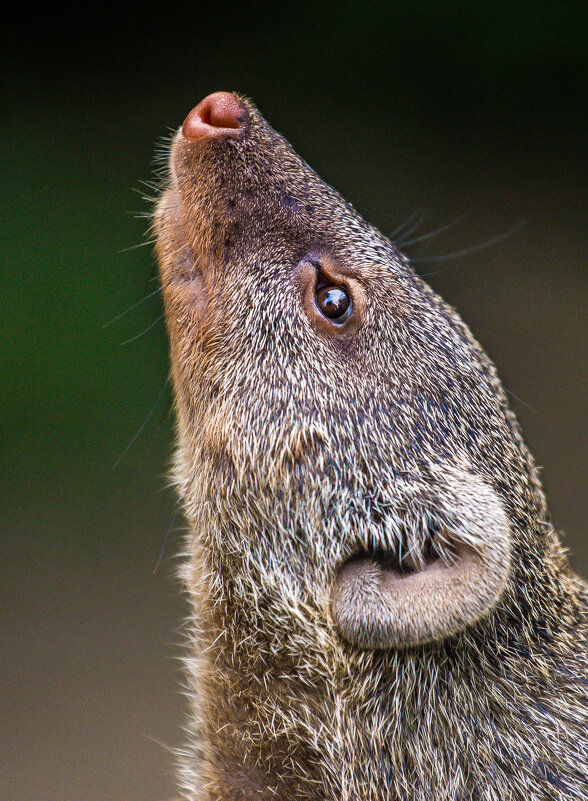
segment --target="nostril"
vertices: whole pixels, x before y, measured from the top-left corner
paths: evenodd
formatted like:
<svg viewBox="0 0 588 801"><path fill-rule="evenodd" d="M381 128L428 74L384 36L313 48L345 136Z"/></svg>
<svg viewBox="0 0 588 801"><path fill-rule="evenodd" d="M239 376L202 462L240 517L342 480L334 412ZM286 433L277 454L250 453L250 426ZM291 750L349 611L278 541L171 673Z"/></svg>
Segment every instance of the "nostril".
<svg viewBox="0 0 588 801"><path fill-rule="evenodd" d="M225 128L240 128L242 119L242 109L236 98L233 94L223 92L219 92L210 95L201 102L203 119L209 124L214 127Z"/></svg>
<svg viewBox="0 0 588 801"><path fill-rule="evenodd" d="M189 139L199 139L215 137L222 135L235 135L244 127L245 119L245 114L237 98L234 94L226 92L216 92L205 97L187 116L182 127L182 134Z"/></svg>

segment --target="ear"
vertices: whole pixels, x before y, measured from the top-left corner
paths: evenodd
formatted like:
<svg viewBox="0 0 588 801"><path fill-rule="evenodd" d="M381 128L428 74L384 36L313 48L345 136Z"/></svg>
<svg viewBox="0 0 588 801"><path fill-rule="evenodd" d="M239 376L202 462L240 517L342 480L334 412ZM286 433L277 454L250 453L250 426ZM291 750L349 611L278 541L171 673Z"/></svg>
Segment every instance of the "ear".
<svg viewBox="0 0 588 801"><path fill-rule="evenodd" d="M435 507L428 510L428 515L436 521L437 541L425 548L426 532L422 532L423 542L420 553L427 553L426 558L413 559L409 567L404 562L387 558L384 551L365 552L346 562L337 575L331 600L331 613L335 625L344 639L361 648L404 648L441 640L456 634L476 622L490 611L502 594L510 568L510 527L502 504L496 493L479 478L469 473L451 471L437 478L434 489Z"/></svg>

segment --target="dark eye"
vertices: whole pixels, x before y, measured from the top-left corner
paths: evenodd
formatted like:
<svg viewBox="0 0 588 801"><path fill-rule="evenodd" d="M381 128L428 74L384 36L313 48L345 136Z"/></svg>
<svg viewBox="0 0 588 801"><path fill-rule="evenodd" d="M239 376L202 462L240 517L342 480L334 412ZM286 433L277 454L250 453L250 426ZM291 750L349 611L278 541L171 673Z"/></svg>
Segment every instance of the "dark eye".
<svg viewBox="0 0 588 801"><path fill-rule="evenodd" d="M351 310L351 298L348 292L344 287L336 286L325 286L318 290L316 296L316 302L318 307L324 316L337 323L343 323L349 315Z"/></svg>

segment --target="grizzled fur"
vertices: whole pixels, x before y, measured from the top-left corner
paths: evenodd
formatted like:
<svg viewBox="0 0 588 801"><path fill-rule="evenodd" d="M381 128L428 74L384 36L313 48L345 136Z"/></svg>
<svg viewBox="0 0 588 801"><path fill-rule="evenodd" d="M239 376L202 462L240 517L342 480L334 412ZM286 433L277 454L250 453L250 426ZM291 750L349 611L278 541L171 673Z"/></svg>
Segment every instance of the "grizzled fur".
<svg viewBox="0 0 588 801"><path fill-rule="evenodd" d="M587 591L570 571L550 520L536 470L492 364L458 316L415 274L399 250L316 175L246 99L242 98L244 134L195 144L177 137L172 148L170 178L155 215L157 247L170 342L178 426L174 476L190 527L182 576L194 604L189 664L193 714L182 762L182 792L193 801L403 801L532 801L588 797ZM433 523L462 531L473 547L493 551L482 533L494 525L481 499L488 497L508 530L508 551L493 598L448 636L408 648L358 648L341 637L331 614L331 593L338 569L359 548L418 548L419 532ZM310 257L360 281L365 297L360 319L340 335L326 333L311 322L302 305L298 265Z"/></svg>

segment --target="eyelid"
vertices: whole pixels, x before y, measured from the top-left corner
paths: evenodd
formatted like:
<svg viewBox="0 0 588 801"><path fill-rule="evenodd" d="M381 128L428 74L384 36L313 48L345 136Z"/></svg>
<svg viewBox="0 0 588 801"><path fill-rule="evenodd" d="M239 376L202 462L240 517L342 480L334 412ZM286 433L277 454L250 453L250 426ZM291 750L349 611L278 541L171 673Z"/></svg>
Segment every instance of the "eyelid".
<svg viewBox="0 0 588 801"><path fill-rule="evenodd" d="M343 265L339 266L336 260L328 254L319 254L309 253L299 261L295 274L295 280L299 287L303 309L310 323L323 335L341 342L351 342L365 317L366 303L366 293L361 280L352 273L351 269ZM326 317L319 308L316 301L317 291L326 286L343 287L351 299L350 307L352 311L341 321Z"/></svg>
<svg viewBox="0 0 588 801"><path fill-rule="evenodd" d="M347 281L342 277L332 277L327 274L320 263L315 262L311 262L315 268L316 272L315 291L317 292L326 287L340 287L346 291L350 298L352 298L352 292Z"/></svg>

